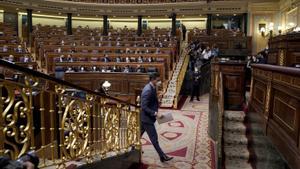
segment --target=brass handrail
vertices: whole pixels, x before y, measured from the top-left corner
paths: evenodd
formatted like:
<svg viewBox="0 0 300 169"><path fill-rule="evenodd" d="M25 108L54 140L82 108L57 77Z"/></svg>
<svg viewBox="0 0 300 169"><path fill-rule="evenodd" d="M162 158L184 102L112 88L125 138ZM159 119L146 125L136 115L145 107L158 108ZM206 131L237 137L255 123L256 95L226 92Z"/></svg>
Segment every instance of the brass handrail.
<svg viewBox="0 0 300 169"><path fill-rule="evenodd" d="M51 166L57 166L57 168L65 168L67 162L75 160L80 160L84 163L88 163L111 156L131 151L133 149L140 149L140 110L138 106L79 87L68 82L51 77L41 73L0 60L0 109L1 113L0 124L0 155L6 155L15 159L30 150L35 150L40 158L40 168Z"/></svg>
<svg viewBox="0 0 300 169"><path fill-rule="evenodd" d="M181 68L180 72L177 79L176 92L174 102L174 108L177 108L178 105L180 92L184 79L187 69L189 63L189 59L187 50L186 49L182 49L182 55L184 55L184 59L183 64Z"/></svg>

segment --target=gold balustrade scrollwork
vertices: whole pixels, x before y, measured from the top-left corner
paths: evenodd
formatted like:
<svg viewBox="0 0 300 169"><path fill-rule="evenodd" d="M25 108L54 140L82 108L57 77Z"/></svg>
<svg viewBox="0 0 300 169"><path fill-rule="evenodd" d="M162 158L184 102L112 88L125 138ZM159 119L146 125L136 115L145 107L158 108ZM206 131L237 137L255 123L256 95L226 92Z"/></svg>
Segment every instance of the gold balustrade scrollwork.
<svg viewBox="0 0 300 169"><path fill-rule="evenodd" d="M66 168L66 163L75 160L80 160L84 163L89 163L95 160L104 158L111 154L116 155L128 152L134 149L140 149L140 111L138 106L129 104L116 99L101 95L92 91L89 91L71 84L51 78L47 78L39 73L32 74L32 70L27 70L30 72L22 72L24 69L14 65L13 68L8 67L10 64L0 60L0 66L14 70L15 66L20 80L11 80L11 74L5 74L6 78L0 79L0 109L1 113L0 124L0 155L6 155L14 159L16 159L30 150L35 150L40 159L40 168L52 166L56 166L56 168Z"/></svg>
<svg viewBox="0 0 300 169"><path fill-rule="evenodd" d="M26 86L8 82L2 81L0 87L1 93L1 111L2 121L1 119L2 124L1 128L3 133L1 139L4 145L1 151L2 156L4 154L8 155L14 159L18 158L18 157L29 149L32 132L32 128L31 107L29 99L31 94L26 92L29 90Z"/></svg>

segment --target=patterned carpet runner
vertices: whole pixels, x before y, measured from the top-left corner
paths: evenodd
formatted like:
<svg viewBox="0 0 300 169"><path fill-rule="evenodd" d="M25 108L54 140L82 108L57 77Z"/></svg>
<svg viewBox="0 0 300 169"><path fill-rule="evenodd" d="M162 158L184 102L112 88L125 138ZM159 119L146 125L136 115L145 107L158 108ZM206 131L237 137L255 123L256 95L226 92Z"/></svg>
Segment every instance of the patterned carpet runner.
<svg viewBox="0 0 300 169"><path fill-rule="evenodd" d="M142 159L143 163L148 165L150 169L215 169L215 161L214 146L207 133L208 123L208 95L204 95L206 96L201 97L201 102L195 102L197 101L191 103L187 101L184 104L182 110L164 109L159 111L166 112L172 112L174 119L174 121L160 125L156 124L157 129L159 137L159 142L163 150L170 156L175 157L171 162L161 163L158 156L149 139L147 134L145 133L142 140L144 155L143 153Z"/></svg>

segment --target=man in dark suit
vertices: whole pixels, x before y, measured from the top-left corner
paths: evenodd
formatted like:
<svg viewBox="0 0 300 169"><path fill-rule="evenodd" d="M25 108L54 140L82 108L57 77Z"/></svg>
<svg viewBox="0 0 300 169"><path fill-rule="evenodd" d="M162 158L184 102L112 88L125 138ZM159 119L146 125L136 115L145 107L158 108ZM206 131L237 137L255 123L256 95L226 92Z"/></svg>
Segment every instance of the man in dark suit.
<svg viewBox="0 0 300 169"><path fill-rule="evenodd" d="M141 136L146 131L153 145L160 157L160 161L163 162L173 159L173 157L169 157L164 153L159 145L158 141L158 137L156 129L154 125L156 118L162 118L163 115L159 112L158 111L159 105L156 88L161 82L159 76L159 74L155 72L149 75L150 82L144 87L141 96Z"/></svg>

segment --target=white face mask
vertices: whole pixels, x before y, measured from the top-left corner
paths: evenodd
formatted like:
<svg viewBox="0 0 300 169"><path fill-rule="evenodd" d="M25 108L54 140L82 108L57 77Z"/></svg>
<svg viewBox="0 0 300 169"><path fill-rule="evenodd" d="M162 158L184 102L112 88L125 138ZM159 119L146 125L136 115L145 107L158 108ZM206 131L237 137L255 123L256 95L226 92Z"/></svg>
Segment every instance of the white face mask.
<svg viewBox="0 0 300 169"><path fill-rule="evenodd" d="M162 81L161 80L157 82L156 85L158 87L160 87L162 85Z"/></svg>

